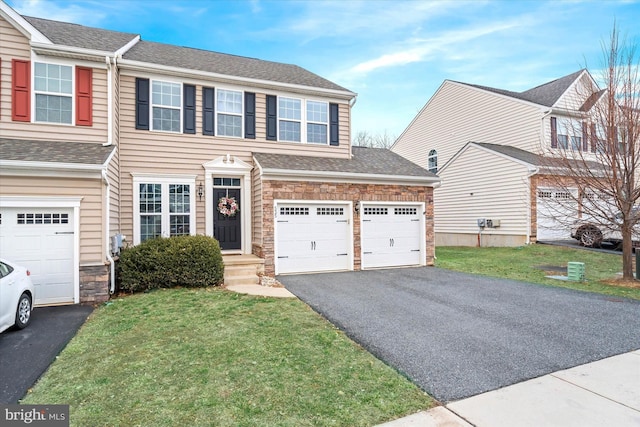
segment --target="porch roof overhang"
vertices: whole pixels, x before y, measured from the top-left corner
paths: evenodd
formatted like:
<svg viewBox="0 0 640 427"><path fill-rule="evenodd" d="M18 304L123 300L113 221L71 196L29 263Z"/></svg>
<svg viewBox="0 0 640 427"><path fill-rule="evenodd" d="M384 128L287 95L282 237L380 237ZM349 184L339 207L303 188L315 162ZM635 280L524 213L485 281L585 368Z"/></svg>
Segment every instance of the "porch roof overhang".
<svg viewBox="0 0 640 427"><path fill-rule="evenodd" d="M47 141L0 138L0 175L35 176L82 177L91 178L101 178L103 173L107 168L116 151L116 146L104 146L100 144L65 141Z"/></svg>
<svg viewBox="0 0 640 427"><path fill-rule="evenodd" d="M401 185L438 187L441 181L438 176L417 165L389 150L358 147L353 147L353 155L349 158L333 158L265 153L254 153L254 162L259 169L260 174L263 179L295 181L294 180L326 182L341 182L392 185Z"/></svg>

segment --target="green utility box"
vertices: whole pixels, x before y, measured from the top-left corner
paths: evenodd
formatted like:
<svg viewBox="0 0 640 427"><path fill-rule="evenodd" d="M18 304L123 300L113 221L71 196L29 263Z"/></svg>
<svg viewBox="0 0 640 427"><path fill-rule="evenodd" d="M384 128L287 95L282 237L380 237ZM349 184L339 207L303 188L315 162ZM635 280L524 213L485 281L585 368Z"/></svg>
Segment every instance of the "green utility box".
<svg viewBox="0 0 640 427"><path fill-rule="evenodd" d="M567 279L571 281L585 281L585 264L582 262L568 262L567 267Z"/></svg>

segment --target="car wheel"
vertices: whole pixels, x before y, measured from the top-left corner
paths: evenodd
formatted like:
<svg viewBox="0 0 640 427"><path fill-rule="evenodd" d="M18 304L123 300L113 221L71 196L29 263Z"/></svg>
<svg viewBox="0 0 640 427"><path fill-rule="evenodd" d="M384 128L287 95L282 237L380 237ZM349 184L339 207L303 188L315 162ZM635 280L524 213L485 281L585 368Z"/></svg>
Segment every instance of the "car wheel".
<svg viewBox="0 0 640 427"><path fill-rule="evenodd" d="M16 312L15 324L15 328L22 329L26 327L30 321L32 308L31 299L27 293L23 293L20 297Z"/></svg>
<svg viewBox="0 0 640 427"><path fill-rule="evenodd" d="M597 228L592 226L587 228L583 229L580 235L580 241L583 246L588 247L597 247L601 244L603 237L602 232Z"/></svg>

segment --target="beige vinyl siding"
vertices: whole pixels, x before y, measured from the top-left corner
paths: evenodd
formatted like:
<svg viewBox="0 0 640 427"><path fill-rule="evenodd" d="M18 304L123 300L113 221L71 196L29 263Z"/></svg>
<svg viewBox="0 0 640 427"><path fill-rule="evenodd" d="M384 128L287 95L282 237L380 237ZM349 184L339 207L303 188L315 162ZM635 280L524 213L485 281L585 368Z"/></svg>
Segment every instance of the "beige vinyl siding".
<svg viewBox="0 0 640 427"><path fill-rule="evenodd" d="M107 176L110 185L109 194L109 231L111 237L119 232L119 215L120 209L119 190L120 182L119 184L118 161L117 152L113 157L107 168Z"/></svg>
<svg viewBox="0 0 640 427"><path fill-rule="evenodd" d="M4 122L11 121L11 109L12 59L30 60L30 48L28 39L8 22L4 18L0 17L0 118L0 134L4 134Z"/></svg>
<svg viewBox="0 0 640 427"><path fill-rule="evenodd" d="M103 212L102 205L104 198L101 179L74 178L29 177L19 177L3 176L0 180L0 193L4 196L39 196L82 197L80 208L80 265L103 264L105 259L104 246Z"/></svg>
<svg viewBox="0 0 640 427"><path fill-rule="evenodd" d="M426 169L428 153L432 149L437 149L439 170L469 141L508 145L537 153L541 143L540 138L542 115L542 110L534 105L454 82L445 81L441 87L400 137L392 150Z"/></svg>
<svg viewBox="0 0 640 427"><path fill-rule="evenodd" d="M597 90L587 73L583 73L580 79L572 84L562 96L554 105L555 108L578 111L589 96Z"/></svg>
<svg viewBox="0 0 640 427"><path fill-rule="evenodd" d="M120 182L121 230L126 236L133 236L133 186L132 173L143 173L177 175L196 175L196 187L200 182L204 183L204 163L228 154L252 165L252 152L269 152L283 154L298 154L328 157L348 157L350 151L349 134L349 104L340 104L340 147L334 147L327 145L287 143L266 140L265 111L266 94L256 92L256 139L216 137L202 135L202 86L196 85L196 134L187 134L140 130L135 129L135 77L124 75L120 80L119 110L120 114ZM205 234L205 200L196 199L196 233ZM204 86L217 86L212 83Z"/></svg>
<svg viewBox="0 0 640 427"><path fill-rule="evenodd" d="M263 242L263 229L262 225L263 221L262 188L262 182L258 168L254 168L252 172L252 234L253 232L252 241L252 245L262 246Z"/></svg>
<svg viewBox="0 0 640 427"><path fill-rule="evenodd" d="M42 140L56 140L103 143L107 142L107 70L93 68L93 126L60 125L34 122L32 113L32 122L19 122L11 120L10 96L6 102L4 96L2 106L3 114L0 123L0 132L2 136L8 138ZM11 93L11 65L9 60L7 77L3 74L3 85L8 78L8 85L6 90L3 86L3 93ZM5 62L3 57L3 73L5 72ZM34 102L32 89L31 98L32 106Z"/></svg>
<svg viewBox="0 0 640 427"><path fill-rule="evenodd" d="M435 190L434 198L435 234L478 234L477 219L482 218L500 219L501 223L499 228L483 230L483 235L524 236L528 235L528 170L525 165L476 147L470 146L448 167L442 172L443 186Z"/></svg>

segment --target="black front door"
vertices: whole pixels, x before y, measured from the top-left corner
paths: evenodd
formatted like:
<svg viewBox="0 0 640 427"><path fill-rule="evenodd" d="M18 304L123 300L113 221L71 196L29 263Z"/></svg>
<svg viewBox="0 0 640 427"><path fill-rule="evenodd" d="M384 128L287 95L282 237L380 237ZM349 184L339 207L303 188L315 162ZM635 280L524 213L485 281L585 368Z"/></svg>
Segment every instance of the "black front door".
<svg viewBox="0 0 640 427"><path fill-rule="evenodd" d="M240 198L240 189L236 188L231 189L221 188L214 188L213 194L214 196L214 236L219 242L222 250L228 250L241 249L241 216L240 211L241 207ZM234 199L238 209L234 215L224 214L221 210L219 205L222 198ZM230 206L227 204L227 211L229 211Z"/></svg>

